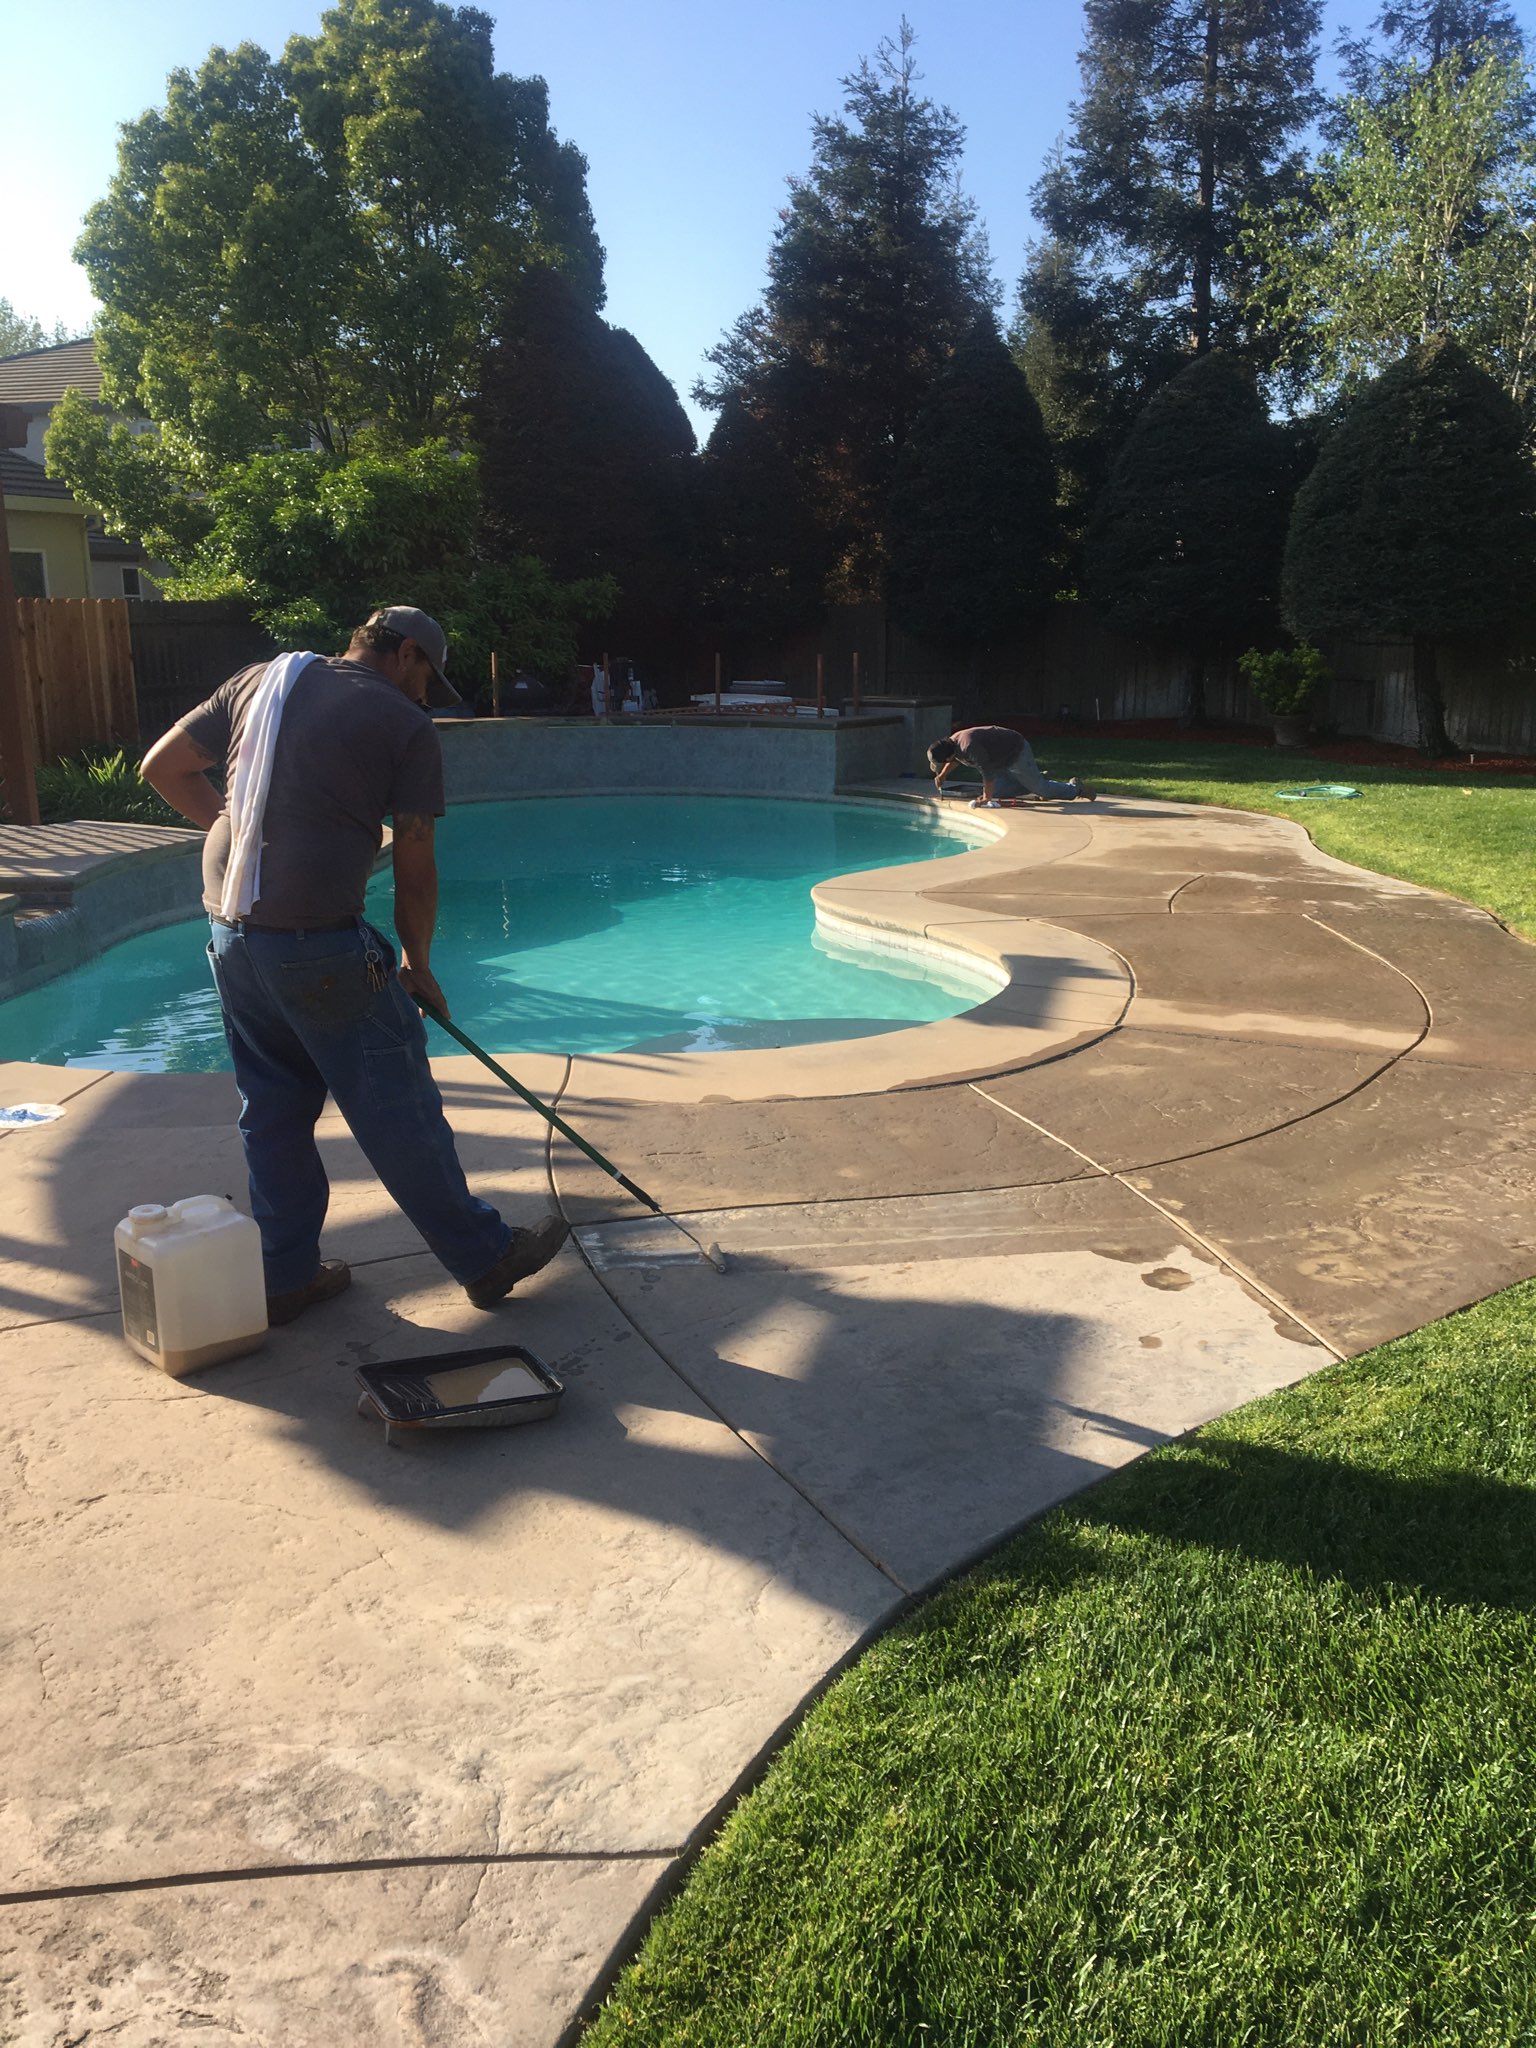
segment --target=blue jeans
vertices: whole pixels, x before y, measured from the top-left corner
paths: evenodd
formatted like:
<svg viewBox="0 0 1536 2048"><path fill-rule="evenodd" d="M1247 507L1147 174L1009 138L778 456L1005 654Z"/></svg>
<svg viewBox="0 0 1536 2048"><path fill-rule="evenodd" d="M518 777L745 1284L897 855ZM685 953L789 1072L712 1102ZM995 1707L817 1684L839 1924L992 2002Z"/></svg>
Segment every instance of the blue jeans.
<svg viewBox="0 0 1536 2048"><path fill-rule="evenodd" d="M470 1194L428 1060L423 1019L397 979L393 949L382 935L361 921L356 929L318 933L245 933L214 922L208 950L242 1102L240 1120L255 1219L260 1227L268 1294L305 1287L317 1274L330 1187L313 1136L328 1092L384 1186L456 1281L475 1282L494 1265L512 1238L497 1210Z"/></svg>
<svg viewBox="0 0 1536 2048"><path fill-rule="evenodd" d="M992 776L993 795L998 798L1019 796L1028 793L1044 798L1063 800L1074 800L1080 792L1069 783L1047 778L1039 767L1028 741L1021 739L1020 751L1008 766Z"/></svg>

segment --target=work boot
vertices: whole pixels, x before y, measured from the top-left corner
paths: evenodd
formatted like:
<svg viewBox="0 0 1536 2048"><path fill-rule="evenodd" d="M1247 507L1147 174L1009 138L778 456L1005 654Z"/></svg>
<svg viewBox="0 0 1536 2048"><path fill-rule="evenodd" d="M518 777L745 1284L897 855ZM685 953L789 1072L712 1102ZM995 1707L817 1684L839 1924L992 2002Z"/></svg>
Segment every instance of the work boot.
<svg viewBox="0 0 1536 2048"><path fill-rule="evenodd" d="M352 1279L350 1267L340 1259L322 1260L315 1278L307 1286L266 1296L267 1323L270 1328L289 1323L310 1307L338 1296L350 1287Z"/></svg>
<svg viewBox="0 0 1536 2048"><path fill-rule="evenodd" d="M1071 777L1070 782L1075 798L1089 802L1096 802L1098 793L1094 788L1082 785L1077 777Z"/></svg>
<svg viewBox="0 0 1536 2048"><path fill-rule="evenodd" d="M535 1274L550 1262L569 1235L569 1226L559 1214L551 1213L541 1224L532 1229L514 1228L510 1244L494 1265L476 1281L466 1284L466 1292L476 1308L490 1309L507 1296L518 1282Z"/></svg>

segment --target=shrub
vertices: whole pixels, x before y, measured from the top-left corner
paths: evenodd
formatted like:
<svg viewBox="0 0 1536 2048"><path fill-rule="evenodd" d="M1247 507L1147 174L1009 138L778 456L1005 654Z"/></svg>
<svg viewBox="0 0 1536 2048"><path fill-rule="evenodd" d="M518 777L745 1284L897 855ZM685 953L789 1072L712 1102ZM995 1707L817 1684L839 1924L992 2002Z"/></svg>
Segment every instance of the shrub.
<svg viewBox="0 0 1536 2048"><path fill-rule="evenodd" d="M140 779L137 763L122 750L94 749L38 767L37 786L40 814L44 824L79 820L128 822L184 826L188 823Z"/></svg>
<svg viewBox="0 0 1536 2048"><path fill-rule="evenodd" d="M1260 704L1273 715L1287 715L1302 712L1316 693L1326 684L1329 674L1327 662L1317 648L1305 642L1290 649L1280 649L1265 653L1251 648L1241 656L1237 666Z"/></svg>

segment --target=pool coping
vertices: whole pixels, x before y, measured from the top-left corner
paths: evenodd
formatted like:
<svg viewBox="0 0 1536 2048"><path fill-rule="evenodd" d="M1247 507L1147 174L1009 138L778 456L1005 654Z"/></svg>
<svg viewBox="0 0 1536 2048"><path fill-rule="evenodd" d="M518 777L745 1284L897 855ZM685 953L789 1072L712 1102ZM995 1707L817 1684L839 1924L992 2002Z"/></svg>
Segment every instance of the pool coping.
<svg viewBox="0 0 1536 2048"><path fill-rule="evenodd" d="M810 889L818 927L858 948L957 969L994 983L995 994L952 1017L878 1034L771 1048L713 1051L626 1051L572 1056L585 1093L612 1100L693 1103L858 1095L933 1086L1014 1070L1086 1045L1117 1026L1134 992L1133 976L1119 955L1061 925L933 898L932 890L974 887L1023 865L1016 842L1036 821L1016 811L957 816L958 803L897 786L834 793L705 792L702 799L844 804L924 816L974 840L960 852L827 878ZM0 897L0 1001L28 992L127 938L198 914L202 834L188 830L102 823L36 828L60 836L59 859L32 863L41 881ZM104 880L160 866L163 887L110 933L90 911L91 891ZM622 794L700 794L571 788L468 798L452 805ZM490 1047L503 1057L529 1057L522 1047ZM94 845L69 847L68 834L82 835ZM69 1068L82 1077L118 1069ZM436 1068L462 1056L434 1058ZM378 861L389 857L387 832Z"/></svg>

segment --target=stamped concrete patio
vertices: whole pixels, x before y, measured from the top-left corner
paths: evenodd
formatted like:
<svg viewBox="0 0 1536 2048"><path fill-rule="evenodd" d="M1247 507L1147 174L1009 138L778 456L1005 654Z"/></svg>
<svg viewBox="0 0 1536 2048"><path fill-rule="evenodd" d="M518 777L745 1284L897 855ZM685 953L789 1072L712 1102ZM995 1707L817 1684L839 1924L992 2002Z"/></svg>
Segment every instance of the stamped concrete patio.
<svg viewBox="0 0 1536 2048"><path fill-rule="evenodd" d="M264 2048L547 2048L569 2035L651 1908L812 1691L911 1598L1048 1506L1208 1417L1536 1272L1536 953L1477 910L1328 860L1283 820L1113 799L1086 809L1002 813L995 845L818 890L829 923L987 961L1000 993L969 1016L876 1039L772 1053L518 1060L516 1071L732 1258L722 1279L611 1194L611 1185L468 1060L439 1063L472 1180L518 1221L558 1199L579 1233L554 1266L494 1318L473 1312L374 1186L342 1125L323 1130L335 1195L329 1246L357 1267L353 1293L270 1338L261 1354L178 1384L139 1362L117 1338L110 1227L132 1202L243 1188L229 1079L0 1067L0 1101L56 1099L64 1119L0 1138L0 1342L7 1460L0 1854L0 2038L9 2043L262 2043ZM560 1418L526 1431L386 1443L353 1409L356 1363L447 1348L504 1331L547 1359L569 1387Z"/></svg>

